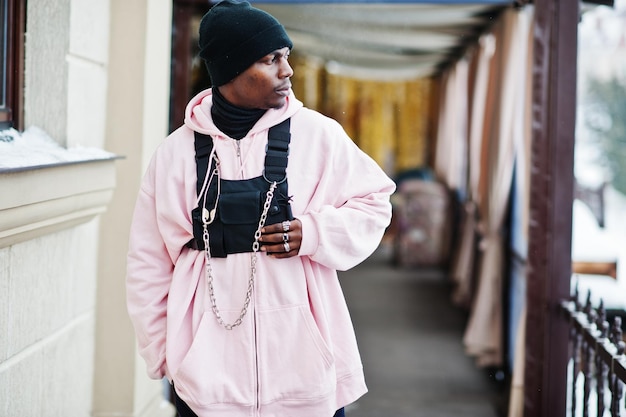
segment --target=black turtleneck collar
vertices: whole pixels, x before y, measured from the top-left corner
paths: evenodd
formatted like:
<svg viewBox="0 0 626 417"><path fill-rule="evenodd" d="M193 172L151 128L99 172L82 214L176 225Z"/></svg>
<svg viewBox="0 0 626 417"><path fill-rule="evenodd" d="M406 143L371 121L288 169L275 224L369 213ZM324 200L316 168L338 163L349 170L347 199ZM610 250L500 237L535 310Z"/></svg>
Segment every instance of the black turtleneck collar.
<svg viewBox="0 0 626 417"><path fill-rule="evenodd" d="M230 103L222 96L217 87L212 88L213 97L213 104L211 108L211 114L213 121L218 129L230 137L238 140L243 138L252 128L255 124L263 115L267 111L264 109L247 109L236 106Z"/></svg>

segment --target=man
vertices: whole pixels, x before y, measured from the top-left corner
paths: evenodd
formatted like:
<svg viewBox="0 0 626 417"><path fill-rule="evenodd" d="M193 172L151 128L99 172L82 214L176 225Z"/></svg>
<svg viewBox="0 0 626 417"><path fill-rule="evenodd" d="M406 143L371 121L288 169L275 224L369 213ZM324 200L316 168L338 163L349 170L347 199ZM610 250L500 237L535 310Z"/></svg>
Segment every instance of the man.
<svg viewBox="0 0 626 417"><path fill-rule="evenodd" d="M388 197L396 187L372 159L358 149L337 122L305 107L293 95L289 78L294 74L287 60L293 44L276 18L247 4L226 0L212 7L200 24L200 55L205 61L214 86L193 98L187 107L184 125L171 134L155 152L141 185L131 229L127 280L128 308L150 376L159 379L165 376L174 386L178 413L182 416L242 416L320 417L343 416L343 409L367 391L354 331L336 272L356 266L375 250L392 215Z"/></svg>

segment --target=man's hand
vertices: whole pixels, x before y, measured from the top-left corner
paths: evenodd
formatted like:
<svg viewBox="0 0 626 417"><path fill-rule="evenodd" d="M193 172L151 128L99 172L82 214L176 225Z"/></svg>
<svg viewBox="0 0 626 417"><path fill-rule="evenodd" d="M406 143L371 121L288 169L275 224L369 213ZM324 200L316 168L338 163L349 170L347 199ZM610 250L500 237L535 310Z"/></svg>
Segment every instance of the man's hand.
<svg viewBox="0 0 626 417"><path fill-rule="evenodd" d="M260 250L275 258L287 258L297 256L301 245L302 235L301 223L297 218L291 221L287 221L266 226L261 230L262 234L259 240L261 244Z"/></svg>

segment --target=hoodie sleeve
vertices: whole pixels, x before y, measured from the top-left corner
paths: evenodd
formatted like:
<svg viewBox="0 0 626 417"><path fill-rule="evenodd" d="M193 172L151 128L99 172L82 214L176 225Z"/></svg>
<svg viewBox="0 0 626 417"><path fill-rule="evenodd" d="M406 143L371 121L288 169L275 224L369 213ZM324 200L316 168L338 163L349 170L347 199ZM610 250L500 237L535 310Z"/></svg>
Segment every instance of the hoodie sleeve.
<svg viewBox="0 0 626 417"><path fill-rule="evenodd" d="M326 148L317 155L321 166L319 170L319 179L307 210L296 216L302 223L302 242L299 254L327 267L338 270L345 270L351 268L366 259L378 246L391 217L391 206L389 198L395 189L395 184L383 171L375 161L359 149L347 135L338 123L333 121L327 132L331 134L331 138L322 141ZM311 164L310 154L306 165Z"/></svg>
<svg viewBox="0 0 626 417"><path fill-rule="evenodd" d="M148 375L156 380L161 378L166 374L165 355L166 323L166 313L168 293L173 271L173 263L169 255L158 225L154 193L153 163L144 178L136 203L130 233L126 283L128 312L135 329L140 353L146 362Z"/></svg>

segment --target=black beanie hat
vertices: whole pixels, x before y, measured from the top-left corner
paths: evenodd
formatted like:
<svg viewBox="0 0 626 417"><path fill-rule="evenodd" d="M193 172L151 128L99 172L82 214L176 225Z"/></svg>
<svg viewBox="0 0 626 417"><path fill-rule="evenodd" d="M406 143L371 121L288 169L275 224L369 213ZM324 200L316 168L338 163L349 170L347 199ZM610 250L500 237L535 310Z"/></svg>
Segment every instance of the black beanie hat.
<svg viewBox="0 0 626 417"><path fill-rule="evenodd" d="M246 1L238 2L231 0L224 0L212 7L202 18L199 29L199 55L205 61L213 86L219 86L225 84L247 69L255 62L273 51L286 47L292 48L293 44L286 33L284 27L272 16L266 12L253 7Z"/></svg>

